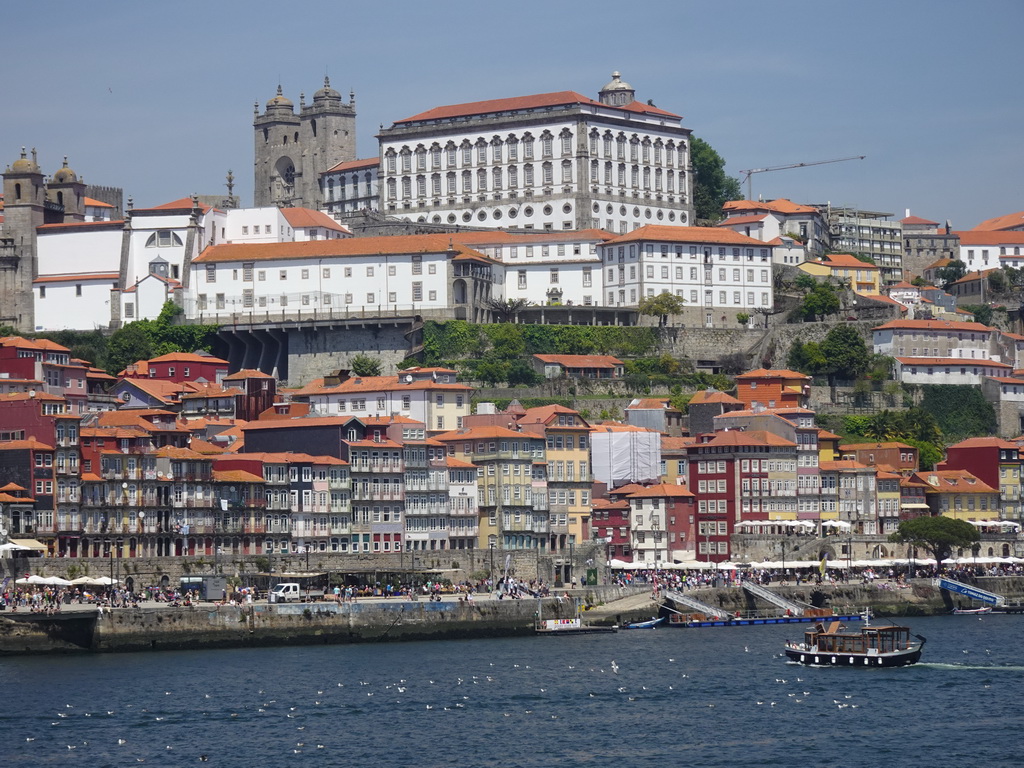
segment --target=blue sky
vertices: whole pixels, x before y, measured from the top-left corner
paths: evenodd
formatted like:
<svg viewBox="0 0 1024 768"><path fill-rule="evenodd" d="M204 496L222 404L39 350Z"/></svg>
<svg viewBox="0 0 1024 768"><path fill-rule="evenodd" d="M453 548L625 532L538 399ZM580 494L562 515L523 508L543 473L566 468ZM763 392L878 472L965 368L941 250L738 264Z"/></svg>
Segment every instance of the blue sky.
<svg viewBox="0 0 1024 768"><path fill-rule="evenodd" d="M0 130L0 167L16 160L22 145L37 147L44 173L53 174L65 155L86 182L119 186L142 207L192 194L223 194L226 171L232 168L244 206L252 204L252 102L271 99L279 82L293 101L320 88L325 72L340 92L356 91L359 157L375 156L377 128L436 105L571 89L593 97L617 69L643 99L684 116L683 124L720 151L732 176L745 169L866 154L865 160L755 175L752 196L844 205L953 222L954 228L971 228L983 219L1024 209L1024 48L1018 40L1024 17L1022 0L857 0L850 2L683 0L660 2L406 2L106 2L87 4L62 1L5 7Z"/></svg>

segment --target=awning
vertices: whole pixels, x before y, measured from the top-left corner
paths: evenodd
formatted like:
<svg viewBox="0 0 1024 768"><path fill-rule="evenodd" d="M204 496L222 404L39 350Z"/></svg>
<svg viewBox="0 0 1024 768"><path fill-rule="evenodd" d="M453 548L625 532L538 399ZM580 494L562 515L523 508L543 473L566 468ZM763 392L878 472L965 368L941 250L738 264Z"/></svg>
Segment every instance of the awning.
<svg viewBox="0 0 1024 768"><path fill-rule="evenodd" d="M33 539L18 539L10 538L9 541L14 544L27 549L46 551L48 547L37 540Z"/></svg>

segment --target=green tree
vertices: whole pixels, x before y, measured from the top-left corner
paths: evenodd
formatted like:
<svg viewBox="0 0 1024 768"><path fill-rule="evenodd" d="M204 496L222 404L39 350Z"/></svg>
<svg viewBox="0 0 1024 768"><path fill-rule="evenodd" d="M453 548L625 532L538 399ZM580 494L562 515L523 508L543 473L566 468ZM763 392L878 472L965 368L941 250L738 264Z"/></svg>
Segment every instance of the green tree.
<svg viewBox="0 0 1024 768"><path fill-rule="evenodd" d="M382 375L382 364L379 359L360 352L350 360L351 373L356 376L365 377L374 377Z"/></svg>
<svg viewBox="0 0 1024 768"><path fill-rule="evenodd" d="M713 225L722 218L722 207L726 201L743 199L739 181L725 173L725 160L705 141L697 137L691 137L691 160L694 171L694 185L693 198L695 214L698 223L705 222Z"/></svg>
<svg viewBox="0 0 1024 768"><path fill-rule="evenodd" d="M881 442L888 442L896 439L902 435L902 425L893 412L888 410L883 410L870 417L868 424L863 434L869 439Z"/></svg>
<svg viewBox="0 0 1024 768"><path fill-rule="evenodd" d="M509 386L535 386L543 381L543 376L535 371L527 360L523 359L518 359L511 362L506 375Z"/></svg>
<svg viewBox="0 0 1024 768"><path fill-rule="evenodd" d="M154 356L154 346L152 338L146 324L141 321L137 321L124 326L113 334L108 342L106 356L106 369L110 374L115 376L132 364L140 360L147 360Z"/></svg>
<svg viewBox="0 0 1024 768"><path fill-rule="evenodd" d="M991 435L997 432L997 421L993 405L984 399L979 387L967 385L924 385L922 389L923 395L919 409L914 409L921 424L925 422L926 414L930 414L937 429L944 435L953 440L976 435ZM922 439L929 439L922 435L914 435Z"/></svg>
<svg viewBox="0 0 1024 768"><path fill-rule="evenodd" d="M520 326L512 324L498 324L485 327L485 331L491 345L491 350L487 356L508 360L522 358L527 354L527 345Z"/></svg>
<svg viewBox="0 0 1024 768"><path fill-rule="evenodd" d="M944 457L943 451L937 444L912 438L905 437L901 437L899 441L918 449L919 456L918 464L921 471L928 471L934 468L936 464L942 461Z"/></svg>
<svg viewBox="0 0 1024 768"><path fill-rule="evenodd" d="M814 289L819 282L812 276L805 272L800 272L794 279L794 286L802 291L806 293Z"/></svg>
<svg viewBox="0 0 1024 768"><path fill-rule="evenodd" d="M826 359L821 349L821 345L816 342L802 343L796 339L791 346L787 358L787 367L794 370L810 375L818 374L825 370L826 364Z"/></svg>
<svg viewBox="0 0 1024 768"><path fill-rule="evenodd" d="M867 369L870 359L870 355L863 337L856 329L848 325L840 325L831 329L821 345L821 350L826 360L825 370L832 378L849 380L856 379Z"/></svg>
<svg viewBox="0 0 1024 768"><path fill-rule="evenodd" d="M967 272L966 264L962 261L957 259L952 261L947 265L939 269L936 274L938 281L941 283L940 288L947 289L949 285L965 276Z"/></svg>
<svg viewBox="0 0 1024 768"><path fill-rule="evenodd" d="M825 317L838 311L840 307L839 297L832 285L826 282L816 282L813 288L807 293L798 309L799 314L806 320L813 321Z"/></svg>
<svg viewBox="0 0 1024 768"><path fill-rule="evenodd" d="M745 312L741 312L736 314L736 319L739 324L746 327L750 321L751 315Z"/></svg>
<svg viewBox="0 0 1024 768"><path fill-rule="evenodd" d="M492 387L507 381L509 375L510 365L507 361L499 360L486 360L481 362L475 367L474 376L480 382Z"/></svg>
<svg viewBox="0 0 1024 768"><path fill-rule="evenodd" d="M971 305L961 304L960 308L972 314L975 321L983 325L990 326L993 320L993 308L986 304L976 305Z"/></svg>
<svg viewBox="0 0 1024 768"><path fill-rule="evenodd" d="M668 315L677 314L683 311L685 304L684 299L666 291L664 291L658 295L641 299L638 306L639 313L644 315L660 317L660 325L667 325Z"/></svg>
<svg viewBox="0 0 1024 768"><path fill-rule="evenodd" d="M895 532L890 535L889 540L894 543L908 543L913 546L923 548L932 554L937 562L937 570L941 571L942 562L950 557L954 548L969 547L981 540L978 529L967 521L941 516L922 516L901 522Z"/></svg>

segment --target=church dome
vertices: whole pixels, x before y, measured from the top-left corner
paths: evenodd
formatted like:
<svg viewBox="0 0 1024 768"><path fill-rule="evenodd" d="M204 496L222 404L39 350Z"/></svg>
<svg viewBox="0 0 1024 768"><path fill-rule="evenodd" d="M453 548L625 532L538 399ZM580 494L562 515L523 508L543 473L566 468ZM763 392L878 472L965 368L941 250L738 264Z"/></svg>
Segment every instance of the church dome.
<svg viewBox="0 0 1024 768"><path fill-rule="evenodd" d="M278 84L276 96L266 102L266 107L269 109L275 107L283 107L292 108L294 105L292 101L283 96L282 87Z"/></svg>
<svg viewBox="0 0 1024 768"><path fill-rule="evenodd" d="M34 159L29 159L26 155L25 149L23 146L20 158L12 163L11 167L11 171L17 173L39 173L39 168Z"/></svg>
<svg viewBox="0 0 1024 768"><path fill-rule="evenodd" d="M626 82L621 80L621 76L620 72L616 71L612 73L612 81L605 85L601 90L602 92L615 91L634 91L631 85Z"/></svg>
<svg viewBox="0 0 1024 768"><path fill-rule="evenodd" d="M52 182L60 184L67 183L74 183L78 181L77 175L68 165L66 156L65 156L62 168L55 172L53 176Z"/></svg>
<svg viewBox="0 0 1024 768"><path fill-rule="evenodd" d="M323 99L328 99L341 100L341 94L330 86L329 77L325 76L324 81L324 87L315 92L313 98L315 102Z"/></svg>

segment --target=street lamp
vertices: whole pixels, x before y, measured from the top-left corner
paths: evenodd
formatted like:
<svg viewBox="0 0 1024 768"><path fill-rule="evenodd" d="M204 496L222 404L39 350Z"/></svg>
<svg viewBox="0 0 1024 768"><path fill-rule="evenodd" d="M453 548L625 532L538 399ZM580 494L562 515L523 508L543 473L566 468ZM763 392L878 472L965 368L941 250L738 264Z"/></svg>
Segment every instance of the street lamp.
<svg viewBox="0 0 1024 768"><path fill-rule="evenodd" d="M786 548L786 542L784 538L781 543L782 555L782 581L784 582L786 579L786 568L785 564Z"/></svg>
<svg viewBox="0 0 1024 768"><path fill-rule="evenodd" d="M494 540L489 542L490 558L490 572L489 570L490 588L493 592L494 580L494 560L495 544Z"/></svg>

